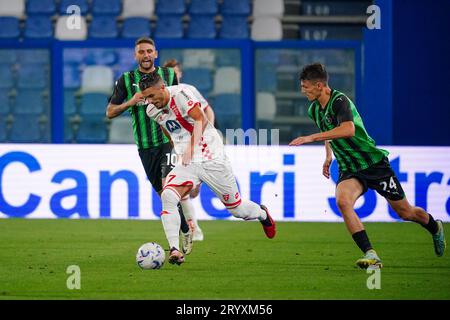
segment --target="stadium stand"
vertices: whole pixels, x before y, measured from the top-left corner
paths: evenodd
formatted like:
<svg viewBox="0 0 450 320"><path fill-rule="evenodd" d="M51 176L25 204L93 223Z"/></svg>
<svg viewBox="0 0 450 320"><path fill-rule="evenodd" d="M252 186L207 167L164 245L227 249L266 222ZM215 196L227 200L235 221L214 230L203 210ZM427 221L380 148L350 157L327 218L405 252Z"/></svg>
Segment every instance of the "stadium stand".
<svg viewBox="0 0 450 320"><path fill-rule="evenodd" d="M155 9L155 4L154 0L123 0L123 8L121 17L124 18L133 17L137 17L150 18L153 16Z"/></svg>
<svg viewBox="0 0 450 320"><path fill-rule="evenodd" d="M172 0L170 1L157 1L156 4L156 14L159 15L183 15L186 11L186 4L184 0Z"/></svg>
<svg viewBox="0 0 450 320"><path fill-rule="evenodd" d="M59 40L83 40L87 39L88 30L87 29L87 23L84 17L80 17L80 27L76 29L68 29L68 22L69 16L60 16L57 21L55 29L55 38Z"/></svg>
<svg viewBox="0 0 450 320"><path fill-rule="evenodd" d="M88 13L89 9L89 4L88 0L61 0L60 4L60 8L59 12L61 15L72 14L77 11L73 8L78 7L80 11L79 13L82 15L86 15Z"/></svg>
<svg viewBox="0 0 450 320"><path fill-rule="evenodd" d="M89 38L96 39L110 39L117 38L119 32L117 26L116 21L114 16L95 16L90 24L89 29Z"/></svg>
<svg viewBox="0 0 450 320"><path fill-rule="evenodd" d="M247 18L242 16L224 15L222 18L222 22L221 27L219 33L219 38L224 39L247 39L249 36L249 30Z"/></svg>
<svg viewBox="0 0 450 320"><path fill-rule="evenodd" d="M49 39L53 38L53 28L51 20L46 16L29 16L26 21L26 24L24 34L24 38L35 39Z"/></svg>
<svg viewBox="0 0 450 320"><path fill-rule="evenodd" d="M191 15L188 29L186 34L187 38L196 39L212 39L216 38L216 29L215 25L214 16L210 15Z"/></svg>
<svg viewBox="0 0 450 320"><path fill-rule="evenodd" d="M175 15L159 15L158 18L157 25L154 34L156 38L175 39L180 39L184 37L184 29L182 21L181 16Z"/></svg>
<svg viewBox="0 0 450 320"><path fill-rule="evenodd" d="M178 0L171 1L153 0L0 0L0 40L49 40L53 39L65 41L93 39L135 39L141 36L150 36L159 39L251 39L257 41L276 41L286 39L311 41L334 40L361 40L366 17L365 10L372 2L367 0ZM133 51L127 48L77 50L65 48L63 52L64 113L72 129L65 131L65 141L74 141L86 134L85 129L102 135L101 141L112 141L107 137L103 137L109 123L103 121L101 130L95 131L86 121L86 109L93 105L95 99L87 94L96 94L100 100L111 93L113 82L124 72L134 68ZM268 100L274 94L277 106L273 121L284 124L288 130L305 119L304 111L297 108L301 101L297 89L295 70L301 65L315 61L322 61L328 65L333 79L340 84L342 89L354 95L354 66L346 65L354 58L337 53L323 55L313 50L285 54L276 51L264 50L262 55L256 54L255 79L256 98L262 92ZM183 82L194 84L205 95L215 101L218 96L231 93L240 98L241 76L241 54L238 49L216 49L164 49L159 52L160 62L170 58L177 58L182 64L185 72ZM0 114L12 114L16 109L17 104L35 90L36 95L49 95L50 83L50 65L49 54L47 50L36 51L33 55L20 53L28 50L0 50L0 90L6 94L1 103L9 103L0 107ZM80 6L80 29L69 30L67 10L72 5ZM38 113L37 117L50 115L48 100L37 104ZM257 122L259 115L266 113L256 106ZM11 122L6 128L17 130L17 125ZM225 98L219 97L219 104L224 105ZM39 131L47 124L42 120ZM40 136L48 135L48 128ZM26 80L33 74L33 81Z"/></svg>
<svg viewBox="0 0 450 320"><path fill-rule="evenodd" d="M116 118L111 121L111 125L109 130L108 139L108 143L123 144L130 143L134 143L134 138L132 129L131 118L128 116L121 116Z"/></svg>
<svg viewBox="0 0 450 320"><path fill-rule="evenodd" d="M147 18L137 17L130 17L125 19L124 18L121 34L121 38L126 38L135 39L144 36L152 36L150 22Z"/></svg>
<svg viewBox="0 0 450 320"><path fill-rule="evenodd" d="M0 16L7 16L11 17L22 18L24 17L25 9L25 0L17 0L13 1L9 0L0 0Z"/></svg>
<svg viewBox="0 0 450 320"><path fill-rule="evenodd" d="M54 15L56 12L56 2L53 0L27 0L26 5L26 12L28 16L32 16L37 15L46 17Z"/></svg>
<svg viewBox="0 0 450 320"><path fill-rule="evenodd" d="M106 1L102 0L93 0L92 5L92 14L95 16L101 15L114 16L119 16L122 11L122 1L120 0L110 0Z"/></svg>
<svg viewBox="0 0 450 320"><path fill-rule="evenodd" d="M189 6L188 13L191 15L216 15L218 12L218 2L215 0L191 0Z"/></svg>
<svg viewBox="0 0 450 320"><path fill-rule="evenodd" d="M222 3L220 12L224 15L236 15L249 16L251 13L251 1L249 0L223 0Z"/></svg>
<svg viewBox="0 0 450 320"><path fill-rule="evenodd" d="M283 29L282 24L279 18L275 17L265 16L261 16L256 18L255 18L252 24L251 33L251 38L256 41L280 41L283 37Z"/></svg>

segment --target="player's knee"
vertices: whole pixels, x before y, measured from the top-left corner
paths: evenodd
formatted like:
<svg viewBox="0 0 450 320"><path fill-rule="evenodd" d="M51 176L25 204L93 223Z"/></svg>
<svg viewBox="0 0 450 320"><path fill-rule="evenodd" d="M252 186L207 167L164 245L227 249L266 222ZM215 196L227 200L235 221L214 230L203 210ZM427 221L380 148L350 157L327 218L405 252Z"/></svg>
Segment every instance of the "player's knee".
<svg viewBox="0 0 450 320"><path fill-rule="evenodd" d="M413 220L414 214L412 208L402 206L402 207L395 208L394 210L401 219L407 221L411 221Z"/></svg>
<svg viewBox="0 0 450 320"><path fill-rule="evenodd" d="M177 212L178 210L177 206L180 201L179 195L177 194L175 190L169 189L165 189L161 194L161 199L163 207L163 210L170 212Z"/></svg>
<svg viewBox="0 0 450 320"><path fill-rule="evenodd" d="M336 203L338 207L341 212L345 212L345 211L353 209L353 203L349 198L343 197L339 197L336 199Z"/></svg>

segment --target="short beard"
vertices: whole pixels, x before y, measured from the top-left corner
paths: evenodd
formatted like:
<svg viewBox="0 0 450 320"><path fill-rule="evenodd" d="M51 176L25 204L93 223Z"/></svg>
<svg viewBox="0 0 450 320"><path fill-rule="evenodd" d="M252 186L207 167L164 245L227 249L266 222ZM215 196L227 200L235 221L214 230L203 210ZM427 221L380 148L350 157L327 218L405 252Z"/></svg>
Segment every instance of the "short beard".
<svg viewBox="0 0 450 320"><path fill-rule="evenodd" d="M140 68L146 71L148 71L152 69L154 65L155 64L151 61L149 61L150 65L148 68L144 67L143 65L144 61L143 61L139 64L140 66Z"/></svg>

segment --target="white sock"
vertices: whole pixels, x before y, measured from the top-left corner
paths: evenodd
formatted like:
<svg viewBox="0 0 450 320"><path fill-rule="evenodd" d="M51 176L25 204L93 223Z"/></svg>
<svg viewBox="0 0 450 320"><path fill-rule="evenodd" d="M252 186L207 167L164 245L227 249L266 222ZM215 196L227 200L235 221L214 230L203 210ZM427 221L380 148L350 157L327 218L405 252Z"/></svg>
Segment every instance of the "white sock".
<svg viewBox="0 0 450 320"><path fill-rule="evenodd" d="M178 195L172 190L167 189L162 192L161 197L163 207L163 211L161 213L161 219L166 236L169 243L169 248L175 248L179 251L179 232L181 224L181 221L177 206L180 199Z"/></svg>
<svg viewBox="0 0 450 320"><path fill-rule="evenodd" d="M229 212L234 215L233 216L247 220L252 220L257 219L261 221L266 220L267 216L266 212L262 209L256 203L249 200L246 200L242 199L241 204L237 207L233 209L229 209Z"/></svg>
<svg viewBox="0 0 450 320"><path fill-rule="evenodd" d="M183 210L183 212L187 221L192 219L194 222L195 224L196 220L195 215L195 211L190 198L188 194L186 197L182 199L180 203Z"/></svg>

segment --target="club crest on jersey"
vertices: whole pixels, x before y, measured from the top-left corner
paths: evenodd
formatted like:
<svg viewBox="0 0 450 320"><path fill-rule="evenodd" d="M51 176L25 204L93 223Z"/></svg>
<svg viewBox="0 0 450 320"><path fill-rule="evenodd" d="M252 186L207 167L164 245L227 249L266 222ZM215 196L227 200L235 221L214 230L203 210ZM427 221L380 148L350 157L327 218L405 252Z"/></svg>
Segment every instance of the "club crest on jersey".
<svg viewBox="0 0 450 320"><path fill-rule="evenodd" d="M166 127L169 132L172 133L177 133L181 130L181 126L180 125L177 121L172 120L168 120L166 123Z"/></svg>
<svg viewBox="0 0 450 320"><path fill-rule="evenodd" d="M325 117L325 121L327 125L332 124L333 118L332 119L331 115L327 114Z"/></svg>
<svg viewBox="0 0 450 320"><path fill-rule="evenodd" d="M230 196L229 194L227 194L223 195L223 197L224 201L228 201Z"/></svg>

